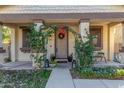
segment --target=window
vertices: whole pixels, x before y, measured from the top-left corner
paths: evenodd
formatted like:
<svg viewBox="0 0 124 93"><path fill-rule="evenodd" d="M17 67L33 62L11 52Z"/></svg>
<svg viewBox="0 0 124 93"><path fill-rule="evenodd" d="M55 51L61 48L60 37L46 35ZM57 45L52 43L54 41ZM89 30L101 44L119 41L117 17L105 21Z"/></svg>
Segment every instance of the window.
<svg viewBox="0 0 124 93"><path fill-rule="evenodd" d="M103 47L103 40L102 42L103 35L102 37L103 33L103 29L102 31L103 27L101 26L91 26L90 29L90 34L95 36L97 37L93 40L93 44L96 48L96 50L101 50Z"/></svg>
<svg viewBox="0 0 124 93"><path fill-rule="evenodd" d="M22 31L22 47L28 47L27 38L27 34L29 33L30 29L24 28Z"/></svg>

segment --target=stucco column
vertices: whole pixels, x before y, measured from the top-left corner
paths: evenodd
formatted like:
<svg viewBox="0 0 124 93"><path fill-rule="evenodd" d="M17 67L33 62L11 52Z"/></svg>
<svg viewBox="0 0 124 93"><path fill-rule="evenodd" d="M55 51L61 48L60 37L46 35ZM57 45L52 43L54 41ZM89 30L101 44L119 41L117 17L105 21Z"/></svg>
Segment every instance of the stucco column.
<svg viewBox="0 0 124 93"><path fill-rule="evenodd" d="M122 27L122 46L120 50L119 49L120 53L119 52L120 55L120 62L124 64L124 22L121 23Z"/></svg>
<svg viewBox="0 0 124 93"><path fill-rule="evenodd" d="M89 20L82 20L81 18L79 28L82 40L84 41L88 40L84 37L86 37L86 33L89 33L89 24L90 26Z"/></svg>
<svg viewBox="0 0 124 93"><path fill-rule="evenodd" d="M16 49L16 44L15 31L16 29L15 28L11 28L11 61L14 62L16 61L16 50L15 47Z"/></svg>
<svg viewBox="0 0 124 93"><path fill-rule="evenodd" d="M124 23L122 23L122 47L124 47Z"/></svg>
<svg viewBox="0 0 124 93"><path fill-rule="evenodd" d="M79 29L79 33L81 36L81 38L84 42L88 40L85 38L87 35L86 33L89 33L89 29L90 23L88 19L82 19L80 20ZM75 55L73 55L73 56L75 60ZM75 54L75 53L74 52L74 54Z"/></svg>
<svg viewBox="0 0 124 93"><path fill-rule="evenodd" d="M2 25L0 23L0 48L4 47L3 46L2 39Z"/></svg>

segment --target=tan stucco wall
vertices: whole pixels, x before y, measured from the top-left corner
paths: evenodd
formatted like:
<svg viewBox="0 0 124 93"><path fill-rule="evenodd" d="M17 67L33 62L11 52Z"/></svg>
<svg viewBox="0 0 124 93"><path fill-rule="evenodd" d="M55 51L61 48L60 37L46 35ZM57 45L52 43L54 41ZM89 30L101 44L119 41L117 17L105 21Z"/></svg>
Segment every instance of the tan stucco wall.
<svg viewBox="0 0 124 93"><path fill-rule="evenodd" d="M109 52L108 54L109 51L108 50L108 41L109 43L108 38L108 25L104 24L91 24L91 26L103 26L103 49L101 51L105 53L105 57L108 59Z"/></svg>
<svg viewBox="0 0 124 93"><path fill-rule="evenodd" d="M16 52L17 54L16 53L17 59L16 57L17 61L30 61L31 60L30 57L30 53L24 53L20 51L20 48L22 48L22 30L18 28L18 31L16 33L17 37L16 35L17 38L16 38L18 42L16 42L16 46L17 48ZM100 50L104 52L107 59L108 59L108 26L103 24L90 24L93 26L103 26L103 48L104 49ZM47 56L49 59L51 54L55 54L55 36L54 38L55 34L54 33L51 37L51 40L48 41L47 50L48 48L48 54ZM68 42L68 48L69 46L68 50L69 48L68 54L71 55L69 54L74 53L74 50L75 40L73 35L70 31L68 34L68 39L69 37ZM75 31L79 31L79 26L78 25L74 25L69 27L73 28Z"/></svg>
<svg viewBox="0 0 124 93"><path fill-rule="evenodd" d="M16 42L16 48L17 46L16 54L17 58L15 59L18 61L31 61L30 57L30 53L24 53L20 51L20 48L22 48L22 30L18 28L18 32L17 30L16 35L17 38L16 38L18 42ZM49 59L51 54L55 54L55 34L53 34L52 34L50 39L49 37L47 48L48 52L47 50L47 58ZM69 37L68 42L68 48L69 46L68 50L69 48L68 54L71 55L69 54L74 53L74 49L75 41L73 34L70 32L68 32L68 39ZM75 26L69 26L76 31L78 31L78 26L74 25Z"/></svg>
<svg viewBox="0 0 124 93"><path fill-rule="evenodd" d="M69 52L68 50L68 55L73 54L71 53L75 54L75 48L74 50L75 42L75 38L72 32L68 32L68 46ZM79 32L79 26L75 25L69 27L75 31Z"/></svg>
<svg viewBox="0 0 124 93"><path fill-rule="evenodd" d="M0 63L4 63L4 59L8 57L8 44L3 44L3 49L7 50L6 51L5 53L0 53Z"/></svg>
<svg viewBox="0 0 124 93"><path fill-rule="evenodd" d="M51 40L49 39L47 47L48 52L48 56L47 56L49 59L51 54L55 54L55 34L52 34L51 36ZM75 42L74 35L70 32L68 30L68 55L71 55L69 54L74 53L74 48ZM78 26L77 25L73 25L71 26L70 24L70 26L74 31L78 31Z"/></svg>
<svg viewBox="0 0 124 93"><path fill-rule="evenodd" d="M55 54L55 34L52 34L50 38L48 38L47 53L47 58L49 59L51 54Z"/></svg>
<svg viewBox="0 0 124 93"><path fill-rule="evenodd" d="M109 55L108 51L109 53L108 48L108 41L109 43L108 38L108 26L107 25L103 25L103 50L102 50L105 54L105 56L108 60L108 53Z"/></svg>
<svg viewBox="0 0 124 93"><path fill-rule="evenodd" d="M18 27L18 31L16 33L18 42L16 42L17 50L19 50L15 52L17 52L17 61L31 61L30 57L30 53L24 53L20 51L20 48L22 48L22 29L19 29Z"/></svg>
<svg viewBox="0 0 124 93"><path fill-rule="evenodd" d="M22 36L23 38L22 33L22 28L21 30L18 26L18 31L16 33L16 38L18 42L16 42L16 48L17 46L16 55L17 56L16 59L18 61L31 61L30 54L31 53L24 53L20 51L20 48L22 48ZM48 52L47 57L49 58L51 53L52 55L54 52L54 33L52 36L52 40L48 41L48 46L47 44ZM49 46L53 45L52 46L52 47Z"/></svg>
<svg viewBox="0 0 124 93"><path fill-rule="evenodd" d="M122 31L122 25L120 24L116 24L118 25L110 26L110 59L113 60L114 54L114 49L115 45L114 47L114 41L121 42L122 42L122 38L118 40L116 39L115 41L114 36L115 35L116 35L115 31L122 32L121 29ZM119 38L119 37L118 36L118 38Z"/></svg>

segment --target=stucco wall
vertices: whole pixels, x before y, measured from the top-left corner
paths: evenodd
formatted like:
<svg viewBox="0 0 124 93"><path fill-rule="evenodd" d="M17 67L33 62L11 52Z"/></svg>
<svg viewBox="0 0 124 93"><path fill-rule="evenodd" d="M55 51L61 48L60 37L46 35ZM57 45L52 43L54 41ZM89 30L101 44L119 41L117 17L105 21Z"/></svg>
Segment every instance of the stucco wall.
<svg viewBox="0 0 124 93"><path fill-rule="evenodd" d="M16 54L17 58L17 61L30 61L31 60L30 57L30 53L24 53L20 51L20 48L22 48L22 30L18 28L18 31L16 33L17 41L19 42L16 42L17 51L16 49L17 56ZM104 52L107 59L108 59L108 26L103 24L90 24L93 26L103 26L103 48L104 49L100 50ZM53 34L49 39L47 47L48 51L47 58L51 58L50 57L51 54L55 54L55 34ZM74 50L75 40L73 35L70 31L68 34L68 39L69 37L68 42L68 48L69 46L68 50L69 48L68 54L71 55L69 54L74 53ZM79 31L79 27L76 25L72 25L74 26L69 26L72 28L76 31Z"/></svg>
<svg viewBox="0 0 124 93"><path fill-rule="evenodd" d="M30 57L30 53L24 53L20 51L20 48L22 48L22 29L19 29L18 27L18 31L16 33L16 38L18 42L16 42L16 48L17 46L16 54L17 58L15 59L18 61L31 61ZM47 58L49 59L51 54L55 54L55 34L52 34L50 38L48 40L47 51L48 49L47 54ZM69 48L68 52L69 56L71 53L74 53L74 50L75 40L73 35L70 31L68 34L68 39L69 37L68 42L68 48L69 46L68 50ZM69 26L76 31L78 31L78 26Z"/></svg>
<svg viewBox="0 0 124 93"><path fill-rule="evenodd" d="M68 50L68 55L71 55L72 53L75 54L75 48L74 50L75 42L75 38L72 32L68 32L68 46L69 52ZM69 27L75 31L79 32L79 27L76 25L72 26Z"/></svg>
<svg viewBox="0 0 124 93"><path fill-rule="evenodd" d="M109 59L108 56L109 52L108 54L109 51L108 50L109 46L108 48L108 41L109 43L108 38L108 26L107 25L103 25L103 50L101 50L105 53L105 57L108 59Z"/></svg>
<svg viewBox="0 0 124 93"><path fill-rule="evenodd" d="M20 48L22 48L22 29L19 29L18 27L18 31L16 33L18 42L16 42L17 46L16 44L17 48L18 51L16 51L17 53L17 59L15 60L20 61L31 61L30 57L30 53L24 53L20 51Z"/></svg>
<svg viewBox="0 0 124 93"><path fill-rule="evenodd" d="M8 44L3 44L3 49L7 50L6 51L5 53L0 53L0 63L4 63L4 59L8 57L9 56L8 53Z"/></svg>
<svg viewBox="0 0 124 93"><path fill-rule="evenodd" d="M91 26L102 26L103 28L103 38L102 36L103 40L103 49L99 51L101 51L105 53L105 57L108 59L109 59L108 56L109 55L108 51L109 53L108 48L108 41L109 43L108 38L108 25L104 24L91 24Z"/></svg>
<svg viewBox="0 0 124 93"><path fill-rule="evenodd" d="M114 44L115 40L116 42L120 42L121 43L122 42L122 38L119 39L119 36L118 38L119 40L116 39L116 41L114 37L116 35L116 31L120 32L121 34L122 30L122 25L120 24L116 24L118 25L111 26L110 29L110 59L113 60L114 54L114 50L115 52L114 47L115 47Z"/></svg>
<svg viewBox="0 0 124 93"><path fill-rule="evenodd" d="M49 59L51 54L55 54L55 34L52 34L51 37L48 38L47 51L47 58Z"/></svg>

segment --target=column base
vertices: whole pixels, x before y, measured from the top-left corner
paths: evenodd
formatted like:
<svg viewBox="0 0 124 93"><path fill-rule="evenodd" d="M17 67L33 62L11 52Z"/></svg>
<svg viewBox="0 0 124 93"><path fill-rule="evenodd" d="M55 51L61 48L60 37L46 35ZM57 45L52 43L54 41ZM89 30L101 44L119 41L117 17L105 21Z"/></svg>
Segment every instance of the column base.
<svg viewBox="0 0 124 93"><path fill-rule="evenodd" d="M7 50L3 49L3 47L0 47L0 53L5 53L6 51Z"/></svg>

